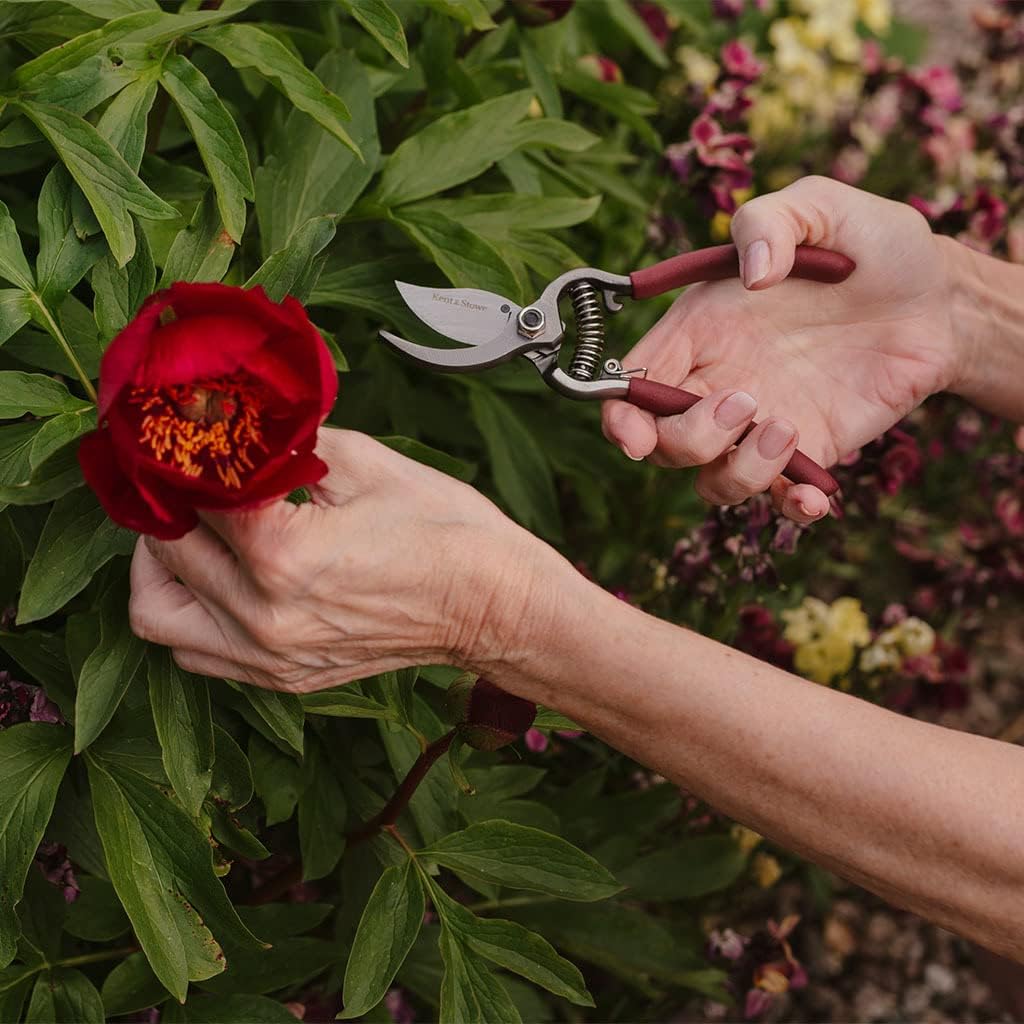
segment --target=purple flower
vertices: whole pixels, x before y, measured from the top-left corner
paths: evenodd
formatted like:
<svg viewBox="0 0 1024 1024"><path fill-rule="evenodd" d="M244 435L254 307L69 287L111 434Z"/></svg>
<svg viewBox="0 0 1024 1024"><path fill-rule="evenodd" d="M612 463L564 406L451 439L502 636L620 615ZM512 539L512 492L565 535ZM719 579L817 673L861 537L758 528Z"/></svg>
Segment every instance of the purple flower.
<svg viewBox="0 0 1024 1024"><path fill-rule="evenodd" d="M744 1019L751 1020L758 1018L770 1007L773 1001L773 995L763 989L754 987L748 990L744 1004Z"/></svg>
<svg viewBox="0 0 1024 1024"><path fill-rule="evenodd" d="M649 0L633 0L633 8L646 25L650 33L660 47L665 48L672 35L672 29L665 11L660 5Z"/></svg>
<svg viewBox="0 0 1024 1024"><path fill-rule="evenodd" d="M47 881L63 890L64 899L68 903L74 903L81 892L65 847L61 843L44 841L37 849L35 860Z"/></svg>

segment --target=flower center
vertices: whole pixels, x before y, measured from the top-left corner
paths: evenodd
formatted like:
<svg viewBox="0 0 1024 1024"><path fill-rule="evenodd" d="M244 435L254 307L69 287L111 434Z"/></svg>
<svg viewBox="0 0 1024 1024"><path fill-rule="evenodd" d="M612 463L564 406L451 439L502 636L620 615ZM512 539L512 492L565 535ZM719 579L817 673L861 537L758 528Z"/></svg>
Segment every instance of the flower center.
<svg viewBox="0 0 1024 1024"><path fill-rule="evenodd" d="M261 388L255 379L244 373L227 378L210 378L193 383L155 388L134 388L129 401L139 406L142 414L139 430L139 442L150 449L157 461L169 463L189 478L198 478L208 471L215 472L226 488L241 488L243 476L254 468L253 451L267 452L261 429Z"/></svg>

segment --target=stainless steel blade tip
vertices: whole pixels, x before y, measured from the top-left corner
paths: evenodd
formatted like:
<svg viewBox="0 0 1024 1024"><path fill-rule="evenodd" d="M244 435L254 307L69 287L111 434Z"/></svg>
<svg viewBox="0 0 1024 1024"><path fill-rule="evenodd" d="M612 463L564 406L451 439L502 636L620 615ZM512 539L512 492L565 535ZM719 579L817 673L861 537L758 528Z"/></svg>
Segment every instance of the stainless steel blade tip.
<svg viewBox="0 0 1024 1024"><path fill-rule="evenodd" d="M419 286L396 280L396 287L410 310L427 326L452 340L471 345L485 344L495 339L518 314L521 307L500 295L483 290L466 288L442 289Z"/></svg>

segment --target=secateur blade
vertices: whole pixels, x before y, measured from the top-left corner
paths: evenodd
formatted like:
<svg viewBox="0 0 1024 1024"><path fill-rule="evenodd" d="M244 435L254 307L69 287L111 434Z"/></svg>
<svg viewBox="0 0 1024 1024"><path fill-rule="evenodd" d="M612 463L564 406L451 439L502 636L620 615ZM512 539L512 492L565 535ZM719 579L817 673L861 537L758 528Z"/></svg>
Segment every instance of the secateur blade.
<svg viewBox="0 0 1024 1024"><path fill-rule="evenodd" d="M440 289L419 286L397 281L396 286L407 306L423 323L438 333L455 341L471 345L485 344L495 339L517 316L521 307L500 295L483 290L470 288Z"/></svg>

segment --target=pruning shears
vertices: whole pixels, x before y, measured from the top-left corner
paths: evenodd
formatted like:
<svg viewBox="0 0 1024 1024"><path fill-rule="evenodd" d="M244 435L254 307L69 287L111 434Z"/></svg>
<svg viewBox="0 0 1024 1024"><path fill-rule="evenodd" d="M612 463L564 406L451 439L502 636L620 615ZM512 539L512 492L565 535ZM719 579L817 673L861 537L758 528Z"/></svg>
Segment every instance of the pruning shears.
<svg viewBox="0 0 1024 1024"><path fill-rule="evenodd" d="M469 347L448 350L414 343L385 330L380 332L381 339L419 365L444 372L473 373L505 362L520 354L530 361L550 387L565 397L578 400L620 399L660 416L683 413L701 399L688 391L646 379L646 369L625 369L617 359L604 359L605 313L622 310L621 298L647 299L690 284L739 276L737 248L728 244L681 254L626 276L594 268L574 268L551 281L535 301L526 307L493 292L469 288L441 289L394 282L405 303L420 321L441 335ZM856 269L853 261L839 253L811 246L799 246L790 276L830 284L842 283ZM795 451L784 474L795 483L810 483L830 496L839 488L835 478L801 451ZM558 305L565 296L571 303L575 327L575 346L566 369L560 366L560 353L566 330Z"/></svg>

